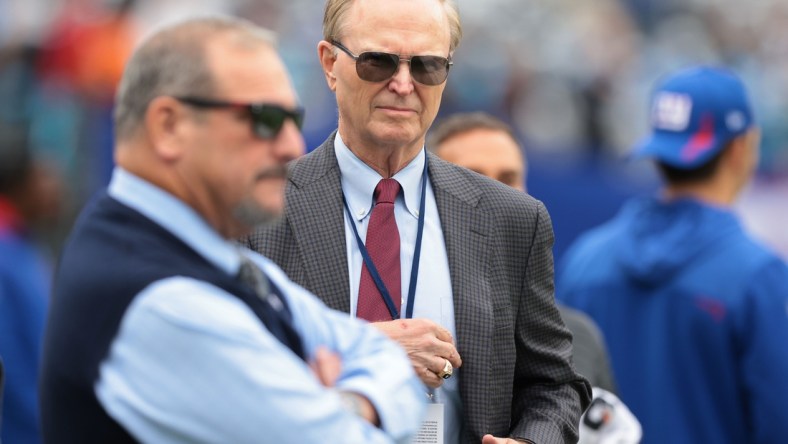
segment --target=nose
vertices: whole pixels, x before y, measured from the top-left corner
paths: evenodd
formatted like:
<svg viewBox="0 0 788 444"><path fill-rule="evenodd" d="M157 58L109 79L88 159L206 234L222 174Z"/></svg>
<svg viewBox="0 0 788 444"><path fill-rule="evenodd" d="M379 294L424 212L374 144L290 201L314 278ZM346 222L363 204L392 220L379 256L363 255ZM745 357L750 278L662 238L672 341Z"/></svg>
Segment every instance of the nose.
<svg viewBox="0 0 788 444"><path fill-rule="evenodd" d="M402 96L412 93L414 88L414 81L410 72L410 59L400 59L400 63L394 75L389 81L388 86L391 91Z"/></svg>
<svg viewBox="0 0 788 444"><path fill-rule="evenodd" d="M275 140L274 147L274 155L283 163L284 163L302 156L305 152L305 142L301 132L292 120L288 119L285 123Z"/></svg>

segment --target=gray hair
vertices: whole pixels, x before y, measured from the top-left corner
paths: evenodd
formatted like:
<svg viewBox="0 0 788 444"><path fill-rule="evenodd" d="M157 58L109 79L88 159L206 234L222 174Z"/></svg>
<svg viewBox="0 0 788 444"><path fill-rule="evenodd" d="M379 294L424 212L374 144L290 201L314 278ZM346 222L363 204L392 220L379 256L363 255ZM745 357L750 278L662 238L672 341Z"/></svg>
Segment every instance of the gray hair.
<svg viewBox="0 0 788 444"><path fill-rule="evenodd" d="M330 42L333 40L340 39L343 33L345 24L344 18L351 6L354 0L327 0L324 11L323 26L323 39ZM443 6L450 25L450 48L449 52L452 53L459 46L462 36L462 29L458 7L454 0L438 0Z"/></svg>
<svg viewBox="0 0 788 444"><path fill-rule="evenodd" d="M133 135L143 121L146 110L151 101L158 96L167 95L173 96L198 94L210 97L215 91L214 80L205 56L205 47L207 42L221 34L233 37L233 43L242 46L253 46L261 44L275 46L275 33L259 27L246 20L231 17L213 16L209 17L194 18L164 28L147 39L135 52L127 64L116 94L114 117L116 140L126 139Z"/></svg>

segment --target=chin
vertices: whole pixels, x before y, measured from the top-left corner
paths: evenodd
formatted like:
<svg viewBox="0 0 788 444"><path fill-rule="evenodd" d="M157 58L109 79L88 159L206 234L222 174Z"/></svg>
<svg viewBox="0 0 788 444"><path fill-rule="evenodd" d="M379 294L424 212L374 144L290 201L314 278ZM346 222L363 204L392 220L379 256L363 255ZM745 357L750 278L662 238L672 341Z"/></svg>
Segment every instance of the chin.
<svg viewBox="0 0 788 444"><path fill-rule="evenodd" d="M384 128L381 128L376 131L372 131L379 144L383 146L390 145L395 145L399 146L408 145L418 139L419 132L414 129L409 128L405 128L401 125L388 125Z"/></svg>
<svg viewBox="0 0 788 444"><path fill-rule="evenodd" d="M241 225L253 228L260 225L269 224L281 217L283 212L283 206L282 201L264 204L248 199L239 204L233 211L233 216Z"/></svg>

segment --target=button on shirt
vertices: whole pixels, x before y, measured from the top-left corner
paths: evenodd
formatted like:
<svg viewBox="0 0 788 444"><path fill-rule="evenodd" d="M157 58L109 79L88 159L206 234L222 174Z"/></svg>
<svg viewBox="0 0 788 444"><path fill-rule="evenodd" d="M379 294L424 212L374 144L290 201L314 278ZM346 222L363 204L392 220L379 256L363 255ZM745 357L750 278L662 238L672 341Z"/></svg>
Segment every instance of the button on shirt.
<svg viewBox="0 0 788 444"><path fill-rule="evenodd" d="M428 319L444 327L456 338L456 334L453 299L448 259L442 229L432 186L427 180L424 230L421 249L420 268L414 303L413 317ZM345 231L350 287L350 314L355 318L363 259L350 223L355 223L360 238L365 240L370 215L373 205L373 190L383 177L353 154L337 133L335 141L335 153L341 173L342 189L353 220L345 214ZM402 318L405 314L417 233L423 170L427 157L423 148L410 163L392 177L401 184L402 190L395 202L395 218L400 232L402 297ZM435 390L433 401L445 404L445 443L459 443L461 434L462 412L458 385L461 369L456 369L453 377L445 381L441 388Z"/></svg>
<svg viewBox="0 0 788 444"><path fill-rule="evenodd" d="M246 443L277 442L321 442L378 443L407 442L423 412L423 384L409 371L410 365L401 349L369 326L329 309L309 293L289 280L279 268L263 257L220 237L197 213L170 194L121 169L115 170L108 194L167 229L220 269L233 276L239 272L241 253L254 261L281 291L292 314L294 327L300 335L307 357L313 356L317 347L323 345L339 355L343 366L335 388L363 394L375 405L386 434L344 408L338 390L323 387L306 363L266 330L259 318L238 298L209 283L185 277L173 277L154 282L140 293L128 308L95 385L96 397L108 413L141 442L223 442Z"/></svg>

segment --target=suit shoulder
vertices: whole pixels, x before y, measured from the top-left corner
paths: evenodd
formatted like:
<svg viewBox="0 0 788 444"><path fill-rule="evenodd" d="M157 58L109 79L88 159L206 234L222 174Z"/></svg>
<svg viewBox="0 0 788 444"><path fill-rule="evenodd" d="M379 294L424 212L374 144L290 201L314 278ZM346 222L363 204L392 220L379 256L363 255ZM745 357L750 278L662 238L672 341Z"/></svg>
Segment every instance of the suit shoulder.
<svg viewBox="0 0 788 444"><path fill-rule="evenodd" d="M288 171L290 178L289 183L299 188L309 185L321 179L322 177L333 169L338 167L333 147L336 132L333 132L325 142L312 151L292 161L288 165Z"/></svg>
<svg viewBox="0 0 788 444"><path fill-rule="evenodd" d="M534 214L538 212L540 207L544 207L543 203L528 194L473 171L442 160L436 157L431 156L430 168L437 171L437 176L440 180L439 186L456 194L458 198L466 201L473 206L477 206L487 211L504 211L510 214Z"/></svg>
<svg viewBox="0 0 788 444"><path fill-rule="evenodd" d="M527 193L513 188L484 176L479 175L478 187L482 192L479 204L484 210L499 214L503 217L520 218L549 217L547 209L543 202L539 200Z"/></svg>

